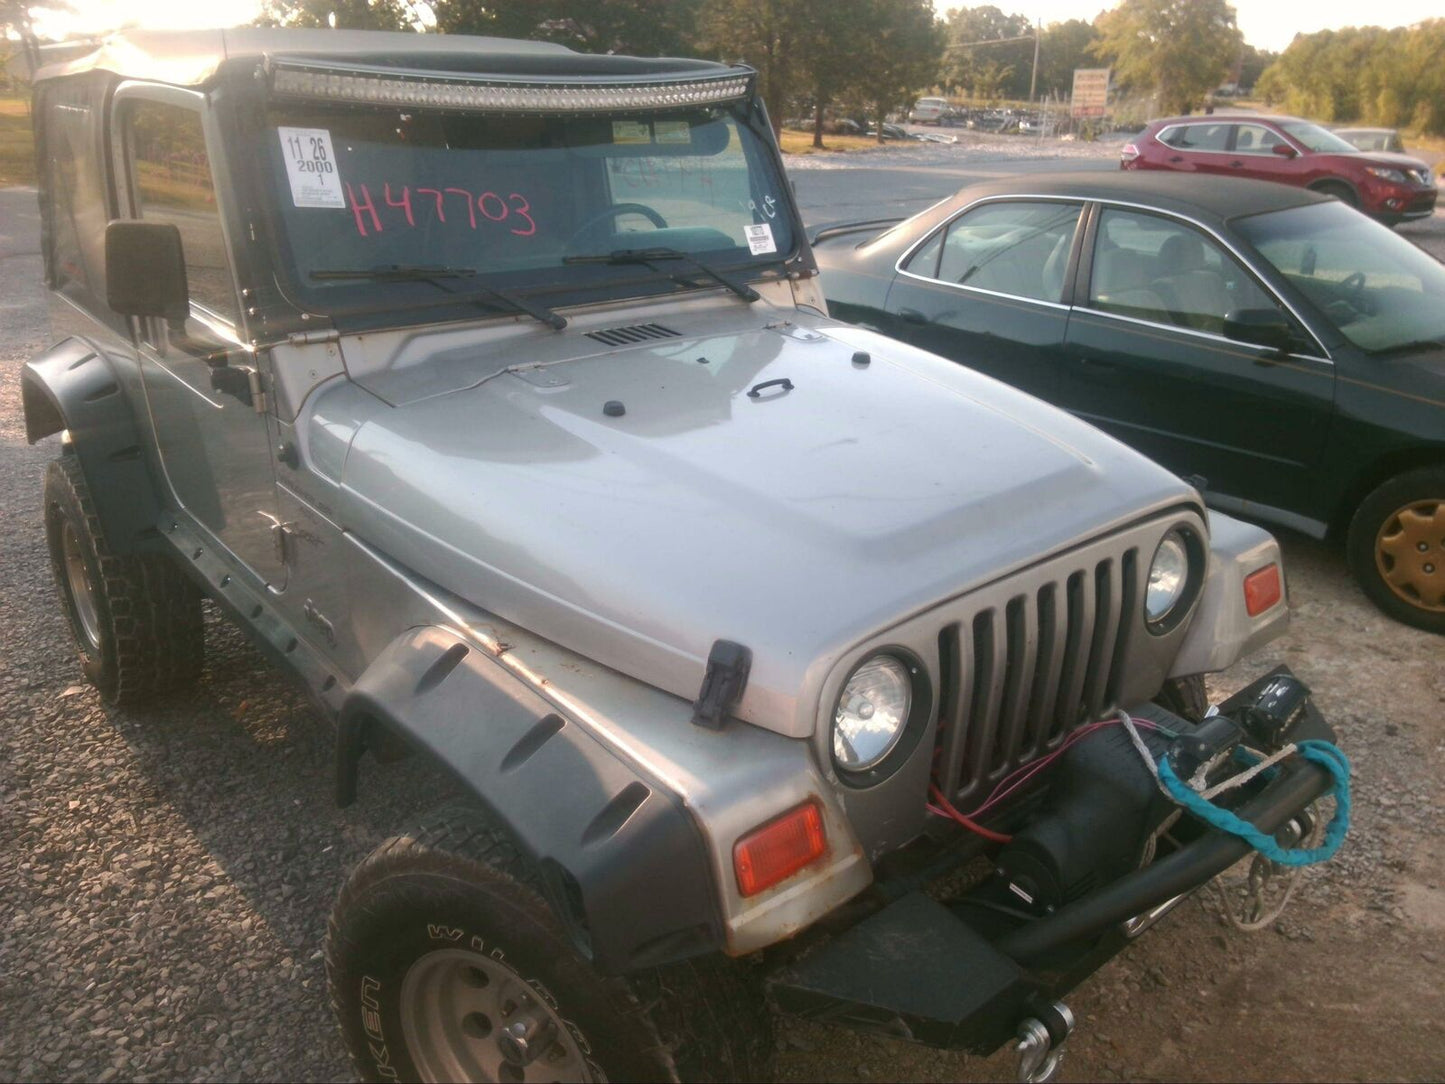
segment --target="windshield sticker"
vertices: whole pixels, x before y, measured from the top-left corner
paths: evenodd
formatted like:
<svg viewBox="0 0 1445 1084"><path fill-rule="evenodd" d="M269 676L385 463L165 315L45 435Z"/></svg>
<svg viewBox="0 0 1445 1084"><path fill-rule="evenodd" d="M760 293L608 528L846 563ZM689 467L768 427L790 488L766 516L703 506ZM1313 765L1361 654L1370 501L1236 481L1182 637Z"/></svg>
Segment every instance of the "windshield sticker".
<svg viewBox="0 0 1445 1084"><path fill-rule="evenodd" d="M345 182L345 199L338 206L347 207L352 211L357 233L362 237L385 232L388 225L395 229L424 227L431 219L441 223L453 222L458 230L464 221L472 231L487 223L506 224L507 231L522 238L536 235L537 225L531 214L532 207L527 197L517 192L502 194L492 191L485 191L477 195L466 189L454 187L432 188L403 185L393 189L388 181L382 184L380 205L367 185ZM394 209L387 213L383 223L383 212L385 208Z"/></svg>
<svg viewBox="0 0 1445 1084"><path fill-rule="evenodd" d="M327 129L278 127L277 132L281 142L286 170L294 205L303 208L345 208L347 204L336 165L330 133Z"/></svg>
<svg viewBox="0 0 1445 1084"><path fill-rule="evenodd" d="M744 226L744 232L751 254L756 255L777 252L770 224L765 223Z"/></svg>
<svg viewBox="0 0 1445 1084"><path fill-rule="evenodd" d="M653 125L657 144L690 145L692 140L691 126L687 120L656 120Z"/></svg>
<svg viewBox="0 0 1445 1084"><path fill-rule="evenodd" d="M612 120L612 144L650 144L652 140L651 126L646 122L622 120Z"/></svg>

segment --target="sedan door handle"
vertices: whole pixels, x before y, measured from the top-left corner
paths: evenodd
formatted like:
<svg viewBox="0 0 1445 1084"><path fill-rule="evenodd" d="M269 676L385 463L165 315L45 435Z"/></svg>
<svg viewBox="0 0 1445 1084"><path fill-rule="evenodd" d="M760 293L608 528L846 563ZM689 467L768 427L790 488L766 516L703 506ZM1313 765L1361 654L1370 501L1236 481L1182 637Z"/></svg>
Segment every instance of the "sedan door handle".
<svg viewBox="0 0 1445 1084"><path fill-rule="evenodd" d="M1183 161L1183 156L1177 155L1168 158L1169 163L1178 163Z"/></svg>
<svg viewBox="0 0 1445 1084"><path fill-rule="evenodd" d="M1230 163L1232 168L1244 168L1244 162L1240 160L1235 160Z"/></svg>
<svg viewBox="0 0 1445 1084"><path fill-rule="evenodd" d="M921 326L927 324L927 319L922 312L911 308L901 308L897 314L900 319L907 323Z"/></svg>

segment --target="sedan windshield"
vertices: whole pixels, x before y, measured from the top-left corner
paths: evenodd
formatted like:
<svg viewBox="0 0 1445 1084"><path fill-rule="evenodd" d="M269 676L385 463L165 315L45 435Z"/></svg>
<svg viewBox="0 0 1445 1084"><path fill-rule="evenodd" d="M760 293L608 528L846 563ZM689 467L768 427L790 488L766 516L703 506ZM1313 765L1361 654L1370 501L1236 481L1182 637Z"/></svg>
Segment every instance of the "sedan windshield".
<svg viewBox="0 0 1445 1084"><path fill-rule="evenodd" d="M1357 148L1339 136L1315 124L1299 121L1280 122L1280 127L1287 133L1311 151L1321 153L1358 153Z"/></svg>
<svg viewBox="0 0 1445 1084"><path fill-rule="evenodd" d="M333 313L449 303L431 276L396 269L465 268L480 287L551 294L545 304L559 304L581 291L629 287L634 294L680 288L673 268L634 261L580 263L568 257L607 255L615 250L664 249L747 275L787 258L796 247L785 185L763 140L745 124L741 108L692 108L623 115L518 115L290 103L273 107L268 118L271 189L279 214L290 291L308 308Z"/></svg>
<svg viewBox="0 0 1445 1084"><path fill-rule="evenodd" d="M1237 219L1233 225L1271 264L1317 306L1353 344L1371 353L1387 353L1424 343L1445 342L1445 266L1386 227L1335 201Z"/></svg>

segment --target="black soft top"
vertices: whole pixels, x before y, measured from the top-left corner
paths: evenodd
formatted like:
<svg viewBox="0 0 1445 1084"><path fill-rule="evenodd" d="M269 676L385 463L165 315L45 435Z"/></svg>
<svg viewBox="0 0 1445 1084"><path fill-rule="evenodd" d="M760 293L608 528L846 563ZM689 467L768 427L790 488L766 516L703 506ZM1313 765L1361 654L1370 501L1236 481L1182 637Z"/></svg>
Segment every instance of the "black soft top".
<svg viewBox="0 0 1445 1084"><path fill-rule="evenodd" d="M988 195L1027 194L1142 203L1218 224L1233 218L1326 201L1331 197L1302 188L1262 180L1160 171L1097 171L1019 176L969 186L959 193L970 201Z"/></svg>
<svg viewBox="0 0 1445 1084"><path fill-rule="evenodd" d="M66 46L66 60L44 65L35 76L37 81L93 71L195 88L213 81L221 66L278 59L394 67L398 69L442 72L489 73L538 78L588 76L600 78L679 77L718 75L732 70L723 65L702 60L581 54L557 44L475 36L341 30L311 30L266 28L179 31L128 30L96 41L90 49Z"/></svg>

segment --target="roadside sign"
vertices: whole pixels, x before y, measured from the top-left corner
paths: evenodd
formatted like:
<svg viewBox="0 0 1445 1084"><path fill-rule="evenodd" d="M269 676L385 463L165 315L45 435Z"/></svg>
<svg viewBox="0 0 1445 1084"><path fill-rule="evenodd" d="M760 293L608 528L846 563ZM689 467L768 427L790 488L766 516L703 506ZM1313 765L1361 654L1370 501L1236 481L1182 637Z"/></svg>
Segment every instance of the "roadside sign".
<svg viewBox="0 0 1445 1084"><path fill-rule="evenodd" d="M1073 117L1103 117L1106 112L1111 69L1075 69L1074 74L1071 113Z"/></svg>

